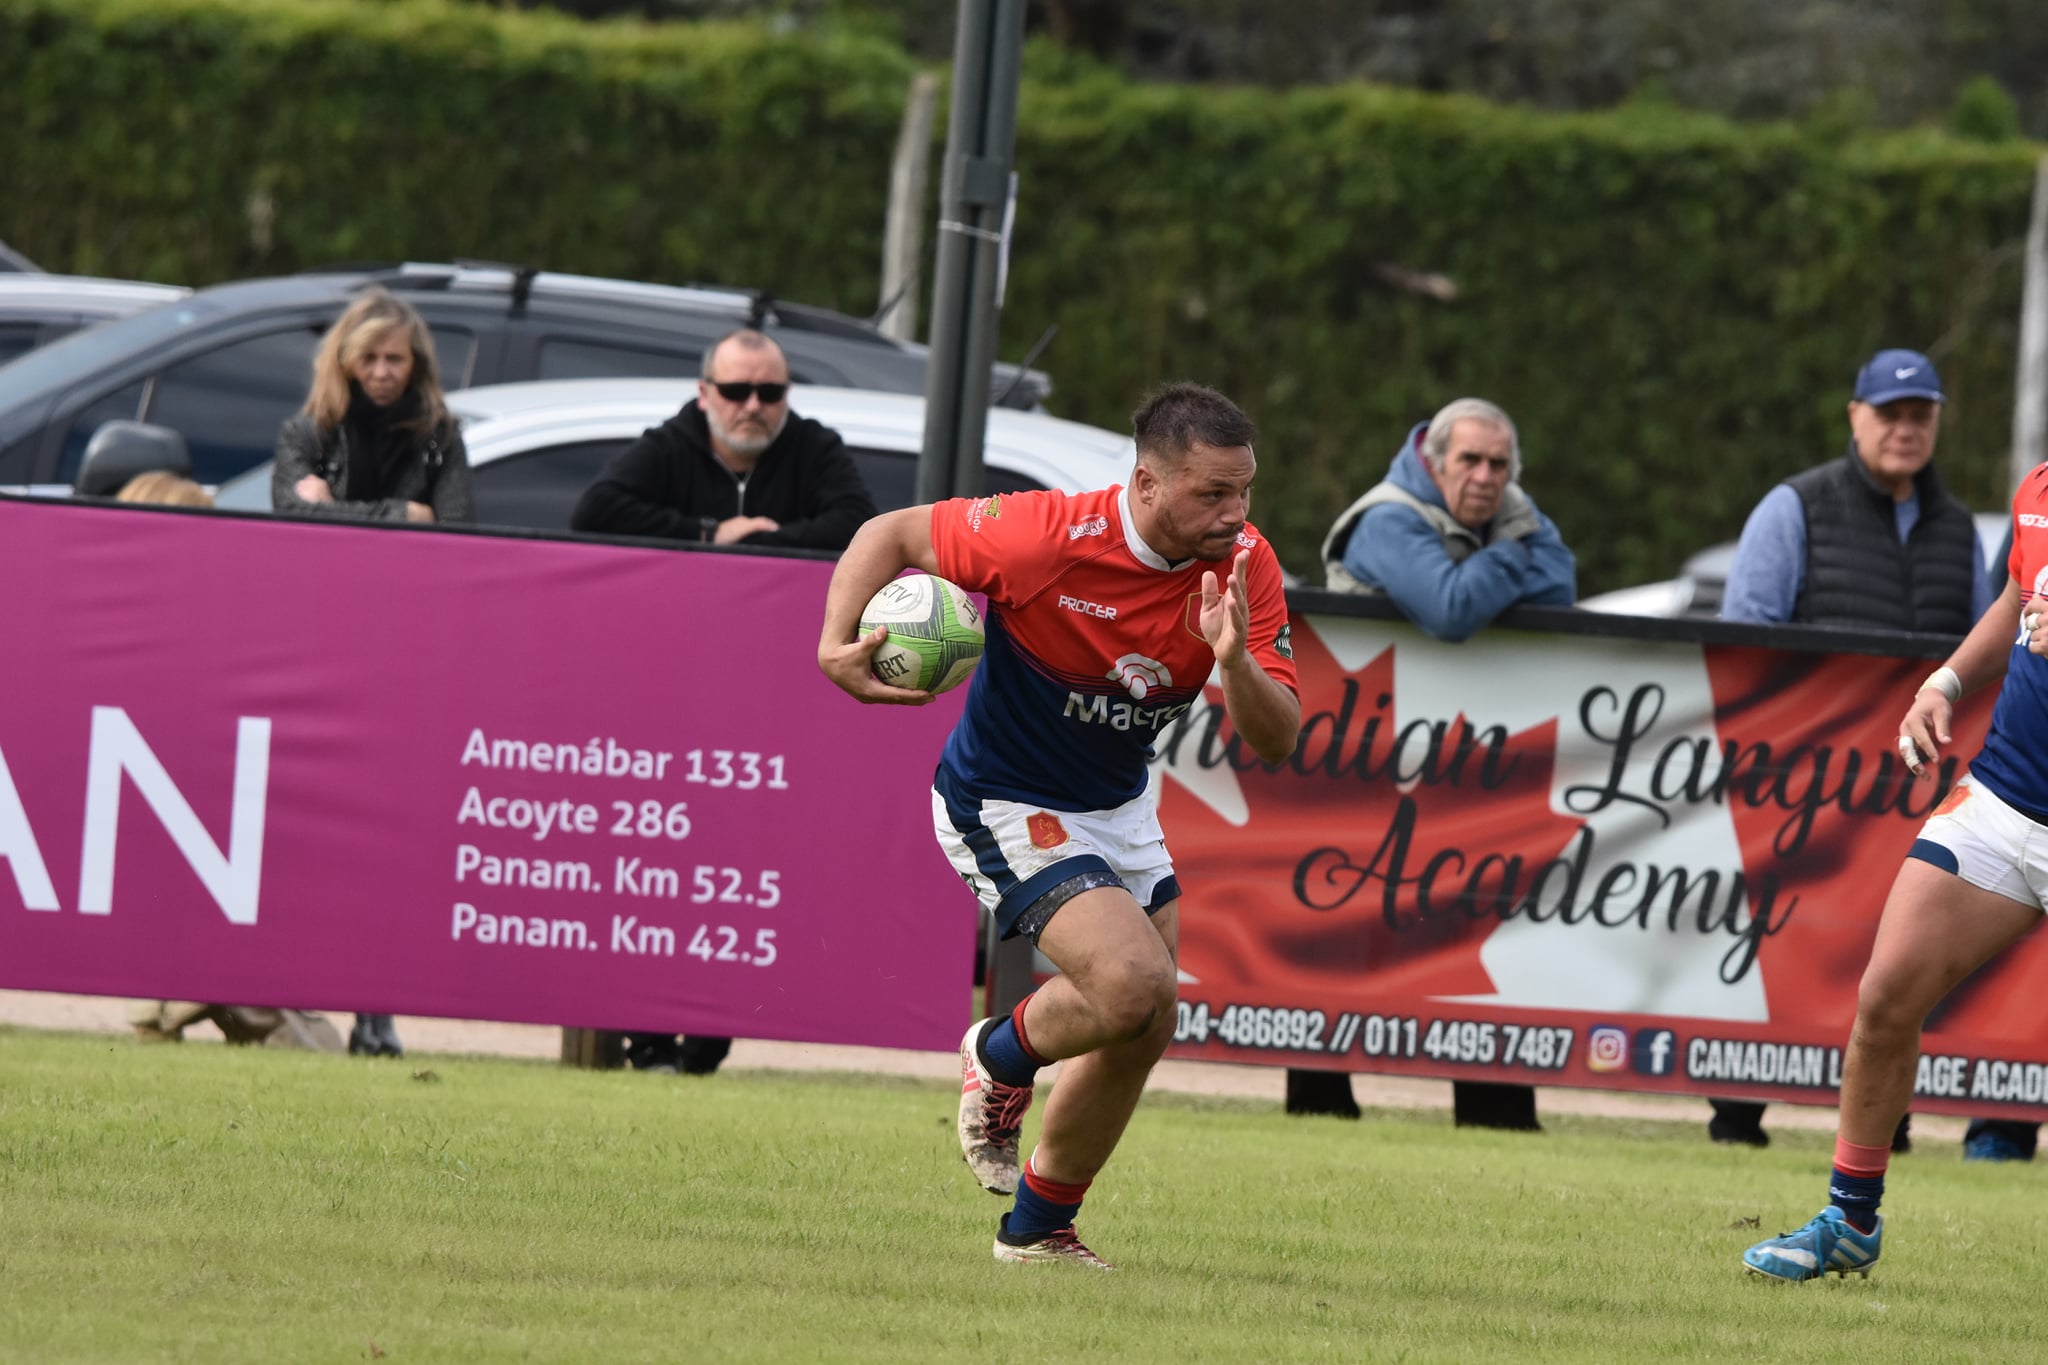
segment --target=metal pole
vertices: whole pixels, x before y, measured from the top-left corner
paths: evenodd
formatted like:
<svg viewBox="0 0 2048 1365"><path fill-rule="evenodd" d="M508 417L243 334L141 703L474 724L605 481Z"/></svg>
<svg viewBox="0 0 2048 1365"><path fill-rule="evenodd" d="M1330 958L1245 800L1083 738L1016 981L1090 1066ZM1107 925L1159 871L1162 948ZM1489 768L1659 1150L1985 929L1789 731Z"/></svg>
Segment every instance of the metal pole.
<svg viewBox="0 0 2048 1365"><path fill-rule="evenodd" d="M2015 391L2016 395L2010 468L2010 487L2014 493L2033 467L2048 459L2048 156L2038 163L2025 249L2024 281Z"/></svg>
<svg viewBox="0 0 2048 1365"><path fill-rule="evenodd" d="M977 493L982 482L981 458L997 333L996 285L1010 185L1024 21L1024 0L960 0L932 300L932 325L925 436L917 483L920 503Z"/></svg>
<svg viewBox="0 0 2048 1365"><path fill-rule="evenodd" d="M960 0L932 298L932 323L925 432L916 494L920 503L978 494L983 484L982 456L999 321L997 287L1011 187L1025 0ZM987 959L987 1013L1007 1012L1033 988L1034 951L1027 939L995 942L991 933Z"/></svg>

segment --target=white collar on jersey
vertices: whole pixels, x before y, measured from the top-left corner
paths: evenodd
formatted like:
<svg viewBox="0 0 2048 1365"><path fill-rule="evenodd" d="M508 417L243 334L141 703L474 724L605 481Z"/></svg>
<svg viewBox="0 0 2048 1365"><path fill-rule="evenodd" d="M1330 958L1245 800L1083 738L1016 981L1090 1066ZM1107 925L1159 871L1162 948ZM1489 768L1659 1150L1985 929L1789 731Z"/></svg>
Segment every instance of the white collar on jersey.
<svg viewBox="0 0 2048 1365"><path fill-rule="evenodd" d="M1126 485L1119 489L1117 507L1126 542L1135 557L1145 566L1159 571L1172 572L1193 562L1192 558L1180 561L1170 561L1146 544L1136 529L1129 500L1129 487Z"/></svg>

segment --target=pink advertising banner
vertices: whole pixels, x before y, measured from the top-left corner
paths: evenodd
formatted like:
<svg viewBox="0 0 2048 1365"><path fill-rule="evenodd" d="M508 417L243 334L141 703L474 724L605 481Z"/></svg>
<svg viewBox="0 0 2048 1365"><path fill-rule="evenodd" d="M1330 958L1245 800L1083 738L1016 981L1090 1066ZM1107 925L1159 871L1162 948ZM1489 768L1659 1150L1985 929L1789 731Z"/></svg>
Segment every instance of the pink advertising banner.
<svg viewBox="0 0 2048 1365"><path fill-rule="evenodd" d="M920 709L861 708L823 680L814 660L829 563L236 518L0 499L0 572L12 598L0 672L0 987L941 1049L952 1046L965 1017L978 931L976 908L934 845L924 791L959 700Z"/></svg>

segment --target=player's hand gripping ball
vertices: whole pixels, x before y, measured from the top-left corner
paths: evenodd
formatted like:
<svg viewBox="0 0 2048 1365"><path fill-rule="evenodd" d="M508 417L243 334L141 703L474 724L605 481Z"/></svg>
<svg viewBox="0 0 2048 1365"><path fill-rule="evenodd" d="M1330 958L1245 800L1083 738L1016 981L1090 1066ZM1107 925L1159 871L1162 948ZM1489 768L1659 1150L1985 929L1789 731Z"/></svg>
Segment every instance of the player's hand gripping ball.
<svg viewBox="0 0 2048 1365"><path fill-rule="evenodd" d="M886 627L889 635L872 656L872 672L877 679L892 686L937 693L956 687L971 675L983 652L985 635L981 613L965 590L945 578L916 572L894 579L872 597L859 620L863 637L878 627Z"/></svg>

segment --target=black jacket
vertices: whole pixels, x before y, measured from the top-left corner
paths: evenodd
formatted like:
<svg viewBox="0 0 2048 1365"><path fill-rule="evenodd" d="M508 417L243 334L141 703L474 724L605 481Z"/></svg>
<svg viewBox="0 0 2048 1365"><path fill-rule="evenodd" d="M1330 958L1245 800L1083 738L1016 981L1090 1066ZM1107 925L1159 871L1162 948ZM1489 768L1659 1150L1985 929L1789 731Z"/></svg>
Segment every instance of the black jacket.
<svg viewBox="0 0 2048 1365"><path fill-rule="evenodd" d="M745 536L743 544L843 550L859 526L876 512L875 505L839 434L816 421L791 413L783 429L744 479L734 474L712 452L707 421L695 399L670 420L650 430L612 461L579 501L570 523L574 530L688 541L710 541L719 521L741 515L769 517L779 522L779 530Z"/></svg>
<svg viewBox="0 0 2048 1365"><path fill-rule="evenodd" d="M459 524L473 521L471 478L462 437L452 424L412 440L404 457L389 472L376 500L309 503L297 496L295 484L307 474L320 474L339 498L348 486L352 455L346 423L322 429L310 415L300 414L286 421L280 432L273 468L272 505L276 511L346 520L406 520L406 503L416 501L432 507L436 524Z"/></svg>
<svg viewBox="0 0 2048 1365"><path fill-rule="evenodd" d="M1967 508L1947 491L1930 463L1914 477L1920 516L1902 545L1896 531L1896 501L1872 477L1852 447L1845 457L1788 479L1805 509L1807 556L1805 579L1791 619L1801 623L1963 635L1973 626L1973 592L1980 568L1973 521Z"/></svg>

